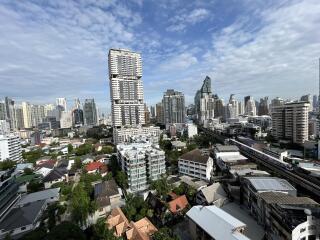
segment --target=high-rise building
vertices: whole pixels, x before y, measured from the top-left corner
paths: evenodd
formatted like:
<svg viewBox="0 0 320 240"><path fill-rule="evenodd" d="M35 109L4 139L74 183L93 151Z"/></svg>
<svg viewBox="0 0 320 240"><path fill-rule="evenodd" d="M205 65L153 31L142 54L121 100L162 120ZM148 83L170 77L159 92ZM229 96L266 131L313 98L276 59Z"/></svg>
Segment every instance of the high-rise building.
<svg viewBox="0 0 320 240"><path fill-rule="evenodd" d="M157 123L165 124L164 123L164 112L163 103L161 102L159 103L157 103L156 106L156 117Z"/></svg>
<svg viewBox="0 0 320 240"><path fill-rule="evenodd" d="M31 109L31 105L27 102L22 102L22 106L23 118L24 128L31 128L32 126Z"/></svg>
<svg viewBox="0 0 320 240"><path fill-rule="evenodd" d="M145 122L146 124L150 123L150 112L145 102L144 107L144 114Z"/></svg>
<svg viewBox="0 0 320 240"><path fill-rule="evenodd" d="M18 136L11 134L7 135L0 135L0 161L10 160L14 161L18 161L22 160L22 152L21 148L20 139Z"/></svg>
<svg viewBox="0 0 320 240"><path fill-rule="evenodd" d="M82 109L74 109L72 113L73 123L76 126L82 126L84 124L84 120L83 111Z"/></svg>
<svg viewBox="0 0 320 240"><path fill-rule="evenodd" d="M7 97L5 97L5 103L6 115L6 119L10 124L10 129L13 130L14 128L15 119L14 108L14 101L11 99Z"/></svg>
<svg viewBox="0 0 320 240"><path fill-rule="evenodd" d="M109 69L110 90L112 114L113 125L114 127L129 126L137 126L145 123L144 114L144 110L142 76L142 64L141 55L138 53L123 49L110 49L108 61Z"/></svg>
<svg viewBox="0 0 320 240"><path fill-rule="evenodd" d="M274 107L276 107L284 105L284 100L278 97L274 98L276 99L272 99L270 106L270 111L272 112Z"/></svg>
<svg viewBox="0 0 320 240"><path fill-rule="evenodd" d="M269 108L268 97L263 97L265 98L260 98L260 102L258 106L258 115L260 116L264 115L268 115L269 113Z"/></svg>
<svg viewBox="0 0 320 240"><path fill-rule="evenodd" d="M153 119L155 119L156 115L155 106L150 106L150 117Z"/></svg>
<svg viewBox="0 0 320 240"><path fill-rule="evenodd" d="M0 135L5 135L10 133L10 125L8 121L6 120L0 120Z"/></svg>
<svg viewBox="0 0 320 240"><path fill-rule="evenodd" d="M255 116L256 114L256 105L254 100L251 96L247 96L246 98L245 96L245 114L251 116Z"/></svg>
<svg viewBox="0 0 320 240"><path fill-rule="evenodd" d="M164 122L165 124L178 123L185 123L185 100L184 95L180 92L176 91L172 89L168 89L164 94L163 98L164 118Z"/></svg>
<svg viewBox="0 0 320 240"><path fill-rule="evenodd" d="M313 95L313 111L317 111L318 109L318 103L319 105L318 100L318 96L317 95Z"/></svg>
<svg viewBox="0 0 320 240"><path fill-rule="evenodd" d="M214 100L212 95L211 86L211 78L207 76L206 77L200 90L197 91L195 98L195 105L197 114L197 118L200 124L206 124L209 120L214 118Z"/></svg>
<svg viewBox="0 0 320 240"><path fill-rule="evenodd" d="M5 102L1 101L0 102L0 120L6 120L6 111Z"/></svg>
<svg viewBox="0 0 320 240"><path fill-rule="evenodd" d="M61 115L60 124L60 128L71 128L73 123L72 119L72 115L71 111L63 111Z"/></svg>
<svg viewBox="0 0 320 240"><path fill-rule="evenodd" d="M244 102L239 101L238 104L238 114L241 115L245 114L245 111Z"/></svg>
<svg viewBox="0 0 320 240"><path fill-rule="evenodd" d="M20 129L24 128L24 124L23 109L21 105L15 105L15 129Z"/></svg>
<svg viewBox="0 0 320 240"><path fill-rule="evenodd" d="M56 106L61 106L63 109L63 111L67 111L67 102L66 98L56 98Z"/></svg>
<svg viewBox="0 0 320 240"><path fill-rule="evenodd" d="M308 116L309 102L291 102L279 106L273 107L272 116L272 132L273 136L277 139L284 139L292 141L294 143L303 144L308 138Z"/></svg>
<svg viewBox="0 0 320 240"><path fill-rule="evenodd" d="M88 125L93 125L93 126L97 124L97 112L95 103L94 99L85 99L84 106L83 104L83 109L85 124Z"/></svg>
<svg viewBox="0 0 320 240"><path fill-rule="evenodd" d="M42 122L42 120L45 116L44 106L42 105L31 105L31 118L32 126L37 127L35 126L39 126L37 125Z"/></svg>
<svg viewBox="0 0 320 240"><path fill-rule="evenodd" d="M313 100L310 94L306 94L308 95L303 95L300 99L300 101L307 102L309 102L310 103L309 110L311 113L313 106Z"/></svg>
<svg viewBox="0 0 320 240"><path fill-rule="evenodd" d="M148 186L148 181L156 180L160 178L162 174L165 174L165 155L164 151L160 149L158 145L153 145L150 143L133 143L129 144L121 144L117 145L117 151L118 161L123 171L127 174L128 178L129 192L137 192L147 190Z"/></svg>
<svg viewBox="0 0 320 240"><path fill-rule="evenodd" d="M217 118L221 117L220 118L224 117L224 100L222 99L216 98L214 102L214 116Z"/></svg>

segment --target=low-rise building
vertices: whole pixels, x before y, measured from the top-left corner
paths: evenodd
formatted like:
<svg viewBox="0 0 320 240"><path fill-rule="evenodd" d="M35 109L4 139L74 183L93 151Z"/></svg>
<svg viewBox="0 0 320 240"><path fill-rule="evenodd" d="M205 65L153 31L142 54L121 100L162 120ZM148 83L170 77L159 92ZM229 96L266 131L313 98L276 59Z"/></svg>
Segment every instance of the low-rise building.
<svg viewBox="0 0 320 240"><path fill-rule="evenodd" d="M220 240L250 240L244 234L247 225L240 221L221 209L215 206L193 206L187 213L189 220L189 230L191 239L196 240L200 239L201 240L211 239Z"/></svg>
<svg viewBox="0 0 320 240"><path fill-rule="evenodd" d="M221 207L224 203L228 201L228 197L227 194L220 183L213 183L213 184L203 188L198 191L196 195L196 203L200 205L214 205L218 207Z"/></svg>
<svg viewBox="0 0 320 240"><path fill-rule="evenodd" d="M44 182L45 189L51 188L50 187L54 184L60 182L66 181L67 179L66 174L57 169L54 169L51 171L41 180Z"/></svg>
<svg viewBox="0 0 320 240"><path fill-rule="evenodd" d="M195 149L182 155L180 157L178 162L179 174L194 177L203 180L209 181L211 178L212 173L213 169L213 159L210 157L208 152L199 149Z"/></svg>
<svg viewBox="0 0 320 240"><path fill-rule="evenodd" d="M47 204L59 201L60 195L60 188L51 188L53 189L48 189L41 191L36 192L28 194L22 196L20 201L17 204L17 206L23 206L29 203L38 202L36 201L41 201L45 200Z"/></svg>
<svg viewBox="0 0 320 240"><path fill-rule="evenodd" d="M159 141L161 133L160 127L154 126L148 126L144 127L130 127L114 128L113 131L113 141L115 145L122 143L127 143L131 142L131 137L133 136L137 136L146 137L152 141L150 142L157 144Z"/></svg>

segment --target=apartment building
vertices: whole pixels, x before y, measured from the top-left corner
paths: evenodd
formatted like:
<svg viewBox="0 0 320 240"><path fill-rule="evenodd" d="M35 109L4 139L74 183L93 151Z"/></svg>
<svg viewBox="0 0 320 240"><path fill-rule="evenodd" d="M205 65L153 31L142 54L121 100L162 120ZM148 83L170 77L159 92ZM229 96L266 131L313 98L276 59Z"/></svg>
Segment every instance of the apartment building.
<svg viewBox="0 0 320 240"><path fill-rule="evenodd" d="M207 151L202 150L198 149L195 149L191 151L184 154L179 158L178 165L179 174L189 176L203 180L210 181L211 176L213 169L213 159L209 156L209 152Z"/></svg>
<svg viewBox="0 0 320 240"><path fill-rule="evenodd" d="M118 161L122 169L127 175L128 179L129 191L134 192L145 191L148 187L148 180L156 180L160 178L160 176L166 172L165 167L165 153L160 149L158 145L154 145L150 143L132 143L127 145L123 144L119 144L117 147L117 155Z"/></svg>
<svg viewBox="0 0 320 240"><path fill-rule="evenodd" d="M294 143L303 144L308 138L308 115L309 107L310 103L306 102L291 102L280 106L273 107L272 114L272 132L273 136L277 139L284 139L289 140Z"/></svg>
<svg viewBox="0 0 320 240"><path fill-rule="evenodd" d="M135 136L143 137L148 139L152 142L154 143L158 143L160 138L161 132L160 127L154 126L148 126L146 127L128 127L114 128L113 131L113 141L115 144L132 142L131 141L132 137Z"/></svg>
<svg viewBox="0 0 320 240"><path fill-rule="evenodd" d="M18 161L22 160L22 152L21 148L20 139L18 136L11 134L7 135L0 135L0 161L3 161L9 159L13 161Z"/></svg>

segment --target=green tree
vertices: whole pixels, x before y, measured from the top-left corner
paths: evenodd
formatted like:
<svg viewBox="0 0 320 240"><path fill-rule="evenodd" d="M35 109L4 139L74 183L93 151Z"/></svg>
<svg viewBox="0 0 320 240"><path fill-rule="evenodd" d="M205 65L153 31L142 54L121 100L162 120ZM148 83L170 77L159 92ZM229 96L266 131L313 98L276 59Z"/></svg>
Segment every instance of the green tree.
<svg viewBox="0 0 320 240"><path fill-rule="evenodd" d="M0 170L2 171L13 168L14 167L16 163L13 161L9 160L5 160L5 161L0 162Z"/></svg>
<svg viewBox="0 0 320 240"><path fill-rule="evenodd" d="M23 159L27 162L34 163L35 165L35 161L41 157L42 155L43 157L43 153L41 149L37 149L32 151L27 152L23 151L22 153Z"/></svg>
<svg viewBox="0 0 320 240"><path fill-rule="evenodd" d="M128 188L128 181L127 177L125 173L121 171L117 171L115 178L115 179L117 183L121 188L126 189Z"/></svg>
<svg viewBox="0 0 320 240"><path fill-rule="evenodd" d="M114 152L114 148L113 147L108 145L109 146L103 146L101 151L100 152L104 154L110 154Z"/></svg>
<svg viewBox="0 0 320 240"><path fill-rule="evenodd" d="M43 183L38 180L31 180L29 184L27 185L27 189L28 193L31 193L40 191L44 189L44 183Z"/></svg>
<svg viewBox="0 0 320 240"><path fill-rule="evenodd" d="M55 183L50 187L53 188L60 188L60 194L63 196L64 200L70 200L70 199L72 195L72 183L58 182L59 183Z"/></svg>
<svg viewBox="0 0 320 240"><path fill-rule="evenodd" d="M73 221L81 226L85 225L88 216L91 211L91 206L90 199L86 191L85 190L83 183L80 182L74 189L73 192L70 205L71 209L71 217Z"/></svg>
<svg viewBox="0 0 320 240"><path fill-rule="evenodd" d="M153 236L153 240L179 240L179 237L175 235L171 229L167 227L163 227L165 228L160 228Z"/></svg>
<svg viewBox="0 0 320 240"><path fill-rule="evenodd" d="M68 144L68 152L69 154L73 152L73 148L72 144Z"/></svg>
<svg viewBox="0 0 320 240"><path fill-rule="evenodd" d="M167 197L168 193L172 190L172 186L169 184L166 176L162 176L161 178L155 181L151 182L150 188L157 191L157 196L161 198L163 200Z"/></svg>
<svg viewBox="0 0 320 240"><path fill-rule="evenodd" d="M102 178L101 174L95 173L97 174L92 174L84 173L81 175L80 182L82 182L84 184L84 188L88 195L90 196L93 190L93 188L92 183L96 181L101 180Z"/></svg>
<svg viewBox="0 0 320 240"><path fill-rule="evenodd" d="M29 168L25 168L24 171L25 176L26 175L30 175L33 174L33 170Z"/></svg>
<svg viewBox="0 0 320 240"><path fill-rule="evenodd" d="M64 205L60 205L59 203L55 203L48 205L47 211L48 221L48 229L50 230L54 227L55 227L57 222L61 220L60 216L65 212L66 208Z"/></svg>
<svg viewBox="0 0 320 240"><path fill-rule="evenodd" d="M148 205L143 199L143 198L139 196L135 196L131 194L128 194L127 196L125 208L124 206L123 210L129 221L137 221L143 218L143 217L147 217L151 218L153 215L153 209L150 209Z"/></svg>
<svg viewBox="0 0 320 240"><path fill-rule="evenodd" d="M119 239L115 236L114 237L114 232L111 230L109 230L106 224L105 219L102 218L101 217L93 227L93 239L108 240L115 240Z"/></svg>
<svg viewBox="0 0 320 240"><path fill-rule="evenodd" d="M93 148L92 144L86 143L81 145L75 150L75 154L78 156L86 155L87 154L92 153L94 148Z"/></svg>
<svg viewBox="0 0 320 240"><path fill-rule="evenodd" d="M80 157L76 157L74 161L74 165L73 163L72 168L77 170L82 168L82 164L83 165Z"/></svg>
<svg viewBox="0 0 320 240"><path fill-rule="evenodd" d="M73 240L84 240L87 238L86 237L82 230L77 225L70 222L62 222L62 223L54 227L50 232L44 239L47 240L66 240L64 239Z"/></svg>

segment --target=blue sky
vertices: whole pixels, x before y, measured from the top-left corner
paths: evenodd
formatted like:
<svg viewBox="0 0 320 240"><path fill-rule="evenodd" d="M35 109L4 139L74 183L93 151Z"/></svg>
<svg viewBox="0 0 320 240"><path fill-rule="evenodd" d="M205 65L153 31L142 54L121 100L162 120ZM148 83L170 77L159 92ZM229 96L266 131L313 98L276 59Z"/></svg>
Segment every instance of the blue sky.
<svg viewBox="0 0 320 240"><path fill-rule="evenodd" d="M65 97L69 100L76 98L94 98L103 111L110 109L107 57L108 48L128 48L142 53L145 100L148 104L154 104L160 100L164 91L169 88L184 92L188 103L192 102L196 90L201 87L202 82L206 75L211 76L213 92L227 100L232 92L240 100L245 95L252 95L257 99L264 96L290 98L296 98L308 93L315 94L318 90L318 59L320 55L320 0L215 0L211 1L147 0L118 1L92 0L33 0L0 0L0 98L10 96L18 101L25 100L36 103L49 103L54 101L56 97Z"/></svg>

